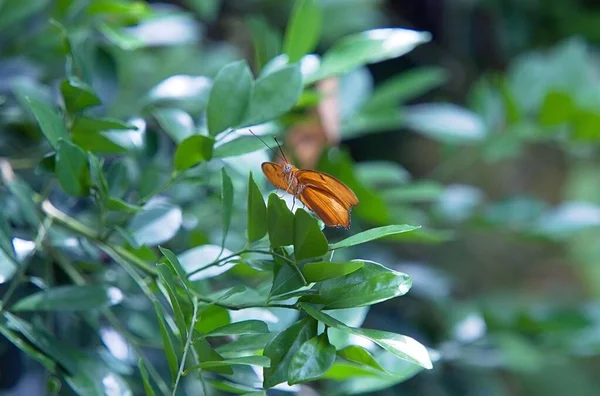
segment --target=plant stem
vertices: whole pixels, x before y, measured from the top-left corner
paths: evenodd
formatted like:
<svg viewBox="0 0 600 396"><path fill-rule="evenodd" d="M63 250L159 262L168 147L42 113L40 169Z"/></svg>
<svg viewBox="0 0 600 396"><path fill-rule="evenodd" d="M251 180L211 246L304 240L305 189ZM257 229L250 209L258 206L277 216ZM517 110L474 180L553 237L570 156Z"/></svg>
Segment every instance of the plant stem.
<svg viewBox="0 0 600 396"><path fill-rule="evenodd" d="M198 302L195 298L192 300L193 304L193 311L192 318L186 341L184 348L182 357L178 372L173 388L172 392L172 396L175 396L178 385L184 370L186 360L188 351L190 348L193 334L195 325L197 319L198 307Z"/></svg>

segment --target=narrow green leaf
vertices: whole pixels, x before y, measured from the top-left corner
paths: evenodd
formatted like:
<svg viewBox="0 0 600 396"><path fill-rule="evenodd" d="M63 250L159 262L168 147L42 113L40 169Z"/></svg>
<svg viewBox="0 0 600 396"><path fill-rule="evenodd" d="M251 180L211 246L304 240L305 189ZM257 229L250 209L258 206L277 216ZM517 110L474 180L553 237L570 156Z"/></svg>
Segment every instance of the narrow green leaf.
<svg viewBox="0 0 600 396"><path fill-rule="evenodd" d="M11 175L9 179L5 181L5 185L10 192L16 199L19 205L19 210L21 215L29 224L31 226L35 228L39 227L41 220L37 206L33 199L35 195L34 191L26 182Z"/></svg>
<svg viewBox="0 0 600 396"><path fill-rule="evenodd" d="M304 318L284 330L266 345L263 355L270 358L271 366L263 370L264 381L263 382L263 388L268 389L287 381L288 377L290 362L293 356L303 343L317 335L317 322L311 318Z"/></svg>
<svg viewBox="0 0 600 396"><path fill-rule="evenodd" d="M214 140L208 137L200 135L192 135L181 142L176 149L174 157L174 165L176 170L184 170L192 167L201 162L207 161L211 159L213 155L213 150Z"/></svg>
<svg viewBox="0 0 600 396"><path fill-rule="evenodd" d="M271 333L242 335L236 340L217 347L217 352L224 354L228 354L246 352L252 352L264 349L267 344L278 334L273 332Z"/></svg>
<svg viewBox="0 0 600 396"><path fill-rule="evenodd" d="M363 267L347 275L319 282L312 287L320 293L316 295L309 295L302 297L301 301L324 305L323 309L338 309L372 305L407 293L412 284L411 278L406 274L391 270L375 262L364 260Z"/></svg>
<svg viewBox="0 0 600 396"><path fill-rule="evenodd" d="M72 76L62 81L60 87L65 106L70 113L76 113L89 107L97 106L101 104L101 100L90 86L83 81L76 77Z"/></svg>
<svg viewBox="0 0 600 396"><path fill-rule="evenodd" d="M254 392L255 388L248 386L229 381L223 380L208 380L207 382L211 387L221 391L230 393L235 394L244 394L250 392Z"/></svg>
<svg viewBox="0 0 600 396"><path fill-rule="evenodd" d="M63 120L56 110L50 107L39 99L29 96L25 96L23 99L29 108L39 125L42 132L46 138L55 149L57 149L60 139L68 140L69 138L68 133Z"/></svg>
<svg viewBox="0 0 600 396"><path fill-rule="evenodd" d="M179 261L177 256L170 250L166 248L159 246L159 249L164 256L167 260L168 264L173 272L178 276L179 280L184 287L188 290L189 288L189 284L187 279L187 275L183 267Z"/></svg>
<svg viewBox="0 0 600 396"><path fill-rule="evenodd" d="M345 248L361 244L388 236L416 230L422 227L419 226L402 225L391 225L371 229L354 235L336 243L329 245L330 250Z"/></svg>
<svg viewBox="0 0 600 396"><path fill-rule="evenodd" d="M95 118L82 116L78 116L74 121L71 130L74 135L81 135L85 136L89 134L106 131L120 131L135 130L138 128L133 125L125 123L117 119L109 118Z"/></svg>
<svg viewBox="0 0 600 396"><path fill-rule="evenodd" d="M357 345L350 345L337 352L338 356L339 356L349 361L357 363L371 367L377 370L383 372L387 372L377 361L369 351L362 347Z"/></svg>
<svg viewBox="0 0 600 396"><path fill-rule="evenodd" d="M148 373L142 358L138 358L138 369L139 369L143 384L145 393L146 396L154 396L155 394L153 389L150 383Z"/></svg>
<svg viewBox="0 0 600 396"><path fill-rule="evenodd" d="M233 207L234 191L232 181L224 167L221 171L222 187L221 191L222 209L222 215L223 231L221 245L225 247L225 243L231 222Z"/></svg>
<svg viewBox="0 0 600 396"><path fill-rule="evenodd" d="M137 213L143 210L143 208L139 206L129 203L119 198L109 197L106 203L107 209L126 213L131 214Z"/></svg>
<svg viewBox="0 0 600 396"><path fill-rule="evenodd" d="M247 230L248 242L251 243L263 238L267 232L267 209L262 194L253 179L251 171L249 174L247 208Z"/></svg>
<svg viewBox="0 0 600 396"><path fill-rule="evenodd" d="M222 307L214 305L206 305L200 312L200 317L195 326L195 330L202 334L207 334L214 330L227 325L230 324L231 320L228 310Z"/></svg>
<svg viewBox="0 0 600 396"><path fill-rule="evenodd" d="M328 242L320 228L317 219L313 217L303 209L299 208L296 212L294 218L294 251L295 259L298 261L309 258L323 256L328 250Z"/></svg>
<svg viewBox="0 0 600 396"><path fill-rule="evenodd" d="M253 92L251 97L250 104L241 126L249 126L258 124L273 120L290 110L296 103L303 89L302 75L298 64L294 64L282 68L256 80Z"/></svg>
<svg viewBox="0 0 600 396"><path fill-rule="evenodd" d="M162 263L158 263L156 267L158 272L159 279L166 290L168 298L174 314L174 319L180 334L179 333L180 340L186 340L188 329L185 317L191 317L191 302L188 296L177 291L179 283L175 277L175 275L167 264ZM190 315L186 315L187 312Z"/></svg>
<svg viewBox="0 0 600 396"><path fill-rule="evenodd" d="M44 290L25 297L17 302L11 309L14 311L84 311L111 306L120 303L123 299L123 293L118 288L105 285L87 285L83 286L60 286Z"/></svg>
<svg viewBox="0 0 600 396"><path fill-rule="evenodd" d="M174 142L178 144L195 133L195 128L194 121L190 115L184 110L177 108L157 108L153 110L152 114L165 132L172 138Z"/></svg>
<svg viewBox="0 0 600 396"><path fill-rule="evenodd" d="M318 282L333 278L344 276L349 274L363 267L364 261L358 261L341 262L343 263L335 262L315 262L307 263L302 269L305 279L309 282Z"/></svg>
<svg viewBox="0 0 600 396"><path fill-rule="evenodd" d="M269 333L268 325L264 322L259 320L246 320L242 321L225 325L211 331L206 334L207 337L224 336L234 335L251 334L262 334Z"/></svg>
<svg viewBox="0 0 600 396"><path fill-rule="evenodd" d="M294 353L289 366L288 383L291 385L315 380L320 378L330 369L334 362L336 357L336 347L330 344L326 333L322 333L321 335L314 337L307 341Z"/></svg>
<svg viewBox="0 0 600 396"><path fill-rule="evenodd" d="M14 332L5 327L4 325L0 324L0 333L9 341L22 351L26 353L29 357L37 361L48 370L52 373L54 373L56 369L56 364L53 359L49 357L35 348L29 343L24 340L20 337Z"/></svg>
<svg viewBox="0 0 600 396"><path fill-rule="evenodd" d="M88 153L88 158L90 173L91 183L95 188L101 200L103 201L107 199L109 190L108 183L104 174L103 169L103 162L98 157L91 153Z"/></svg>
<svg viewBox="0 0 600 396"><path fill-rule="evenodd" d="M198 338L194 340L193 346L195 351L198 356L200 362L207 362L224 361L225 359L217 352L216 352L204 338ZM206 367L205 370L222 374L229 375L233 374L233 369L232 371L231 365L226 365L220 366L214 365L210 367Z"/></svg>
<svg viewBox="0 0 600 396"><path fill-rule="evenodd" d="M193 370L202 369L214 368L218 367L240 365L253 365L263 367L270 367L270 358L263 356L245 356L243 357L231 358L218 361L207 361L193 366L187 369L186 374Z"/></svg>
<svg viewBox="0 0 600 396"><path fill-rule="evenodd" d="M157 300L153 301L155 311L157 316L164 349L172 380L173 383L177 377L178 369L178 360L172 341L169 331L163 318L164 314L163 309L158 302Z"/></svg>
<svg viewBox="0 0 600 396"><path fill-rule="evenodd" d="M253 85L253 76L245 60L241 60L229 64L225 66L220 70L215 78L211 91L207 107L207 119L208 129L211 135L214 136L228 128L232 128L241 123L247 111L252 93Z"/></svg>
<svg viewBox="0 0 600 396"><path fill-rule="evenodd" d="M127 51L132 51L144 47L145 44L143 40L129 33L123 28L106 23L102 23L97 26L98 29L109 41L122 50Z"/></svg>
<svg viewBox="0 0 600 396"><path fill-rule="evenodd" d="M318 43L320 37L322 20L322 13L319 2L315 0L296 0L290 17L288 23L284 39L283 52L288 55L290 63L294 63L300 60L306 54L314 50Z"/></svg>
<svg viewBox="0 0 600 396"><path fill-rule="evenodd" d="M332 48L325 53L320 67L314 75L310 76L306 83L312 82L350 71L360 66L401 56L413 50L416 46L429 42L431 38L430 33L398 28L385 28L365 31L348 36L335 43Z"/></svg>
<svg viewBox="0 0 600 396"><path fill-rule="evenodd" d="M298 270L291 267L295 264L288 263L284 264L280 264L275 268L275 272L271 290L269 294L269 299L278 296L283 295L301 288L305 286L304 280L300 275Z"/></svg>
<svg viewBox="0 0 600 396"><path fill-rule="evenodd" d="M254 56L257 70L261 70L266 63L280 53L282 40L278 31L270 25L266 19L262 17L252 17L247 20L252 34L252 41L254 49Z"/></svg>
<svg viewBox="0 0 600 396"><path fill-rule="evenodd" d="M57 176L62 188L68 193L78 197L89 195L90 179L88 156L86 152L76 145L67 140L60 139L57 146L56 163L55 167Z"/></svg>
<svg viewBox="0 0 600 396"><path fill-rule="evenodd" d="M267 216L267 226L271 248L275 249L282 246L286 246L294 244L294 215L287 206L284 200L278 198L277 194L273 193L268 197Z"/></svg>

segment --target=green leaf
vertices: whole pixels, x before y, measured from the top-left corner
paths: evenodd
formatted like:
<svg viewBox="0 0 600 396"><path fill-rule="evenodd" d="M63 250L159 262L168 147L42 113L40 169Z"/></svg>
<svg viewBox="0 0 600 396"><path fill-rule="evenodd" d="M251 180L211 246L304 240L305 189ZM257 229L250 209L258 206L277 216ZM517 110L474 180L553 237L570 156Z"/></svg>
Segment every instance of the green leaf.
<svg viewBox="0 0 600 396"><path fill-rule="evenodd" d="M274 277L270 293L269 294L269 298L282 295L296 290L305 286L304 279L299 275L299 270L292 268L294 264L288 263L286 264L279 264L275 269Z"/></svg>
<svg viewBox="0 0 600 396"><path fill-rule="evenodd" d="M294 63L300 60L306 54L314 50L318 43L320 37L322 20L322 13L319 2L315 0L296 0L286 29L283 46L283 52L288 55L289 63Z"/></svg>
<svg viewBox="0 0 600 396"><path fill-rule="evenodd" d="M302 344L317 335L317 322L311 318L306 318L297 322L284 330L266 345L263 354L270 358L271 366L263 370L264 381L263 382L263 388L268 389L287 381L291 359Z"/></svg>
<svg viewBox="0 0 600 396"><path fill-rule="evenodd" d="M176 235L182 224L182 210L177 206L165 203L145 207L143 211L137 213L131 220L128 228L139 245L144 245L154 246L168 241Z"/></svg>
<svg viewBox="0 0 600 396"><path fill-rule="evenodd" d="M74 135L85 135L104 131L131 130L135 130L138 128L133 125L125 123L117 119L109 118L94 118L82 116L78 116L74 121L71 130Z"/></svg>
<svg viewBox="0 0 600 396"><path fill-rule="evenodd" d="M101 104L101 100L90 86L83 81L73 75L72 77L62 80L60 88L66 109L71 113L76 113L89 107L97 106Z"/></svg>
<svg viewBox="0 0 600 396"><path fill-rule="evenodd" d="M235 157L261 150L266 150L265 143L271 148L278 147L275 141L268 141L264 143L255 137L251 136L242 136L215 147L214 152L214 157L219 158Z"/></svg>
<svg viewBox="0 0 600 396"><path fill-rule="evenodd" d="M254 391L255 388L237 383L224 380L207 380L208 383L211 387L221 391L230 393L235 394L243 394Z"/></svg>
<svg viewBox="0 0 600 396"><path fill-rule="evenodd" d="M166 248L159 246L159 249L166 259L168 264L173 272L177 275L183 286L187 289L189 289L189 283L188 285L187 275L183 267L179 261L176 255L170 250Z"/></svg>
<svg viewBox="0 0 600 396"><path fill-rule="evenodd" d="M159 280L166 290L166 294L173 311L175 322L179 331L179 336L182 341L186 339L188 332L188 327L186 322L186 318L191 318L192 312L191 313L192 302L188 295L181 291L182 287L181 283L175 275L170 266L164 263L158 263L156 267L158 274Z"/></svg>
<svg viewBox="0 0 600 396"><path fill-rule="evenodd" d="M174 165L176 170L184 170L192 167L201 162L207 161L211 159L213 154L214 139L200 135L193 135L183 140L178 146L174 155Z"/></svg>
<svg viewBox="0 0 600 396"><path fill-rule="evenodd" d="M118 288L105 285L87 285L83 286L61 286L52 288L37 292L18 301L11 309L15 311L84 311L111 306L120 303L123 299L123 293Z"/></svg>
<svg viewBox="0 0 600 396"><path fill-rule="evenodd" d="M178 372L178 360L177 356L175 352L170 333L167 327L163 318L165 314L162 308L157 300L153 301L155 311L157 316L163 345L172 380L174 382L177 376Z"/></svg>
<svg viewBox="0 0 600 396"><path fill-rule="evenodd" d="M56 163L56 174L62 188L71 195L79 197L89 195L90 179L88 156L86 152L76 145L67 140L60 139L57 146Z"/></svg>
<svg viewBox="0 0 600 396"><path fill-rule="evenodd" d="M559 91L551 91L546 94L540 110L540 124L547 126L554 126L569 122L575 114L576 110L575 105L573 102L573 98L567 92Z"/></svg>
<svg viewBox="0 0 600 396"><path fill-rule="evenodd" d="M302 76L299 65L295 64L284 67L256 80L249 107L245 116L242 126L249 126L258 124L273 120L290 110L296 103L302 91L303 87Z"/></svg>
<svg viewBox="0 0 600 396"><path fill-rule="evenodd" d="M152 13L151 7L143 1L137 1L107 0L94 0L87 8L88 15L97 15L99 14L110 15L114 17L126 17L131 18L134 20L150 17Z"/></svg>
<svg viewBox="0 0 600 396"><path fill-rule="evenodd" d="M432 139L445 143L472 143L481 141L486 138L488 131L486 126L482 119L475 113L467 109L448 103L427 103L406 107L405 121L408 127Z"/></svg>
<svg viewBox="0 0 600 396"><path fill-rule="evenodd" d="M224 167L221 171L222 181L221 197L222 201L222 211L223 233L222 238L221 245L224 246L230 226L233 208L234 191L232 181Z"/></svg>
<svg viewBox="0 0 600 396"><path fill-rule="evenodd" d="M241 60L229 64L223 67L219 72L215 78L208 102L207 111L207 119L208 129L211 135L214 136L228 128L232 128L241 123L246 113L252 95L253 83L253 76L245 60Z"/></svg>
<svg viewBox="0 0 600 396"><path fill-rule="evenodd" d="M21 215L29 225L35 228L39 227L41 220L37 205L33 199L36 194L30 186L22 180L10 175L4 182L5 186L16 199L19 205L19 210Z"/></svg>
<svg viewBox="0 0 600 396"><path fill-rule="evenodd" d="M198 338L194 340L193 346L196 353L200 362L209 362L224 361L225 359L217 352L216 352L204 338ZM213 365L210 367L206 367L205 370L222 374L230 375L233 374L233 370L231 369L230 365L225 365L221 366Z"/></svg>
<svg viewBox="0 0 600 396"><path fill-rule="evenodd" d="M148 373L142 358L138 358L138 369L139 369L143 384L145 393L146 396L154 396L155 394L153 389L150 383Z"/></svg>
<svg viewBox="0 0 600 396"><path fill-rule="evenodd" d="M264 367L270 367L270 361L268 357L262 356L245 356L241 357L227 359L216 361L207 361L193 366L187 369L186 374L193 370L202 369L214 368L218 367L238 365L254 365Z"/></svg>
<svg viewBox="0 0 600 396"><path fill-rule="evenodd" d="M421 228L420 226L400 225L391 225L371 229L354 235L336 243L330 245L328 249L332 250L350 247L368 242L388 236L413 231Z"/></svg>
<svg viewBox="0 0 600 396"><path fill-rule="evenodd" d="M320 294L303 296L301 301L324 305L323 309L336 309L349 308L375 304L407 293L412 285L412 281L408 275L388 269L380 264L363 259L364 266L348 275L323 281L316 284L312 287Z"/></svg>
<svg viewBox="0 0 600 396"><path fill-rule="evenodd" d="M429 42L431 38L430 33L398 28L387 28L370 30L348 36L335 43L333 47L324 54L320 68L305 83L309 83L329 77L347 72L366 64L378 62L403 55L413 50L416 46Z"/></svg>
<svg viewBox="0 0 600 396"><path fill-rule="evenodd" d="M163 130L172 138L174 142L178 144L195 133L194 130L195 128L194 121L190 115L183 110L176 108L157 108L151 113L160 125Z"/></svg>
<svg viewBox="0 0 600 396"><path fill-rule="evenodd" d="M139 206L129 203L119 198L109 197L106 203L107 209L126 213L131 214L137 213L143 210L143 208Z"/></svg>
<svg viewBox="0 0 600 396"><path fill-rule="evenodd" d="M386 190L381 195L387 202L400 203L430 202L439 199L444 192L444 186L440 183L428 181L419 181Z"/></svg>
<svg viewBox="0 0 600 396"><path fill-rule="evenodd" d="M282 40L278 31L271 26L265 18L261 17L252 17L247 20L252 34L252 41L254 49L254 56L257 70L261 70L266 63L280 53Z"/></svg>
<svg viewBox="0 0 600 396"><path fill-rule="evenodd" d="M97 27L100 32L114 45L122 50L127 51L133 51L140 48L144 47L145 44L143 40L129 33L123 28L116 26L111 25L107 23L100 23Z"/></svg>
<svg viewBox="0 0 600 396"><path fill-rule="evenodd" d="M364 261L352 261L339 263L333 262L317 262L307 263L302 269L305 279L309 282L318 282L329 279L347 275L363 267Z"/></svg>
<svg viewBox="0 0 600 396"><path fill-rule="evenodd" d="M379 371L384 372L386 371L377 361L369 351L362 347L357 345L350 345L341 350L337 352L338 356L352 362L371 367Z"/></svg>
<svg viewBox="0 0 600 396"><path fill-rule="evenodd" d="M9 226L4 216L0 212L0 277L4 283L5 282L9 281L13 276L17 268L16 258L14 248L11 237Z"/></svg>
<svg viewBox="0 0 600 396"><path fill-rule="evenodd" d="M321 335L314 337L307 341L296 351L291 360L289 367L289 374L288 383L291 385L315 380L320 378L330 369L334 362L336 357L336 347L330 344L326 332Z"/></svg>
<svg viewBox="0 0 600 396"><path fill-rule="evenodd" d="M253 179L251 171L249 174L247 206L247 232L248 242L251 243L259 240L263 238L267 232L267 209L262 194Z"/></svg>
<svg viewBox="0 0 600 396"><path fill-rule="evenodd" d="M91 153L88 153L88 158L90 173L91 184L94 186L101 200L104 201L108 197L109 191L108 183L104 174L103 169L103 162L98 157Z"/></svg>
<svg viewBox="0 0 600 396"><path fill-rule="evenodd" d="M30 357L38 362L48 370L52 373L56 372L56 368L57 364L53 359L43 353L38 349L27 342L20 337L14 332L5 327L4 325L0 324L0 332L5 338L22 351L26 353Z"/></svg>
<svg viewBox="0 0 600 396"><path fill-rule="evenodd" d="M43 11L51 1L49 0L32 0L27 2L9 1L0 2L0 30L4 30L10 27L17 25L27 19Z"/></svg>
<svg viewBox="0 0 600 396"><path fill-rule="evenodd" d="M52 108L37 98L29 96L24 96L23 100L27 105L29 109L35 118L42 132L51 145L57 150L59 142L60 139L67 140L69 139L68 133L63 120L56 110Z"/></svg>
<svg viewBox="0 0 600 396"><path fill-rule="evenodd" d="M211 331L206 333L206 337L225 336L235 335L250 334L260 334L269 333L268 325L264 322L259 320L246 320L222 326Z"/></svg>
<svg viewBox="0 0 600 396"><path fill-rule="evenodd" d="M267 210L267 226L271 248L275 249L282 246L286 246L294 244L294 215L287 206L284 200L278 198L277 194L269 194Z"/></svg>
<svg viewBox="0 0 600 396"><path fill-rule="evenodd" d="M214 305L207 305L201 309L200 314L200 319L196 323L195 330L203 334L207 334L214 330L230 324L231 320L229 313L225 308Z"/></svg>
<svg viewBox="0 0 600 396"><path fill-rule="evenodd" d="M305 210L299 208L296 212L294 218L294 251L295 259L298 261L308 258L323 256L328 250L328 242L320 228L317 219L308 214Z"/></svg>
<svg viewBox="0 0 600 396"><path fill-rule="evenodd" d="M264 349L265 347L278 333L273 332L271 333L242 335L236 340L220 346L216 349L219 353L226 354L248 352L252 352Z"/></svg>
<svg viewBox="0 0 600 396"><path fill-rule="evenodd" d="M421 67L402 73L383 82L376 88L372 95L362 108L363 111L378 111L384 108L395 107L399 104L415 98L439 86L447 80L448 74L444 69L436 67Z"/></svg>

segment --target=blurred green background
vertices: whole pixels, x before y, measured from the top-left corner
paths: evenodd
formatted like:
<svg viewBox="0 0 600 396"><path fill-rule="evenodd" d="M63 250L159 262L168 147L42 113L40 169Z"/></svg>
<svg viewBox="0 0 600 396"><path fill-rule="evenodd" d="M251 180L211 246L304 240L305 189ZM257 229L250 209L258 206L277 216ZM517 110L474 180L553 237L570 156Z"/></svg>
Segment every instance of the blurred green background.
<svg viewBox="0 0 600 396"><path fill-rule="evenodd" d="M433 39L405 55L358 69L340 76L341 149L322 159L319 168L339 174L345 161L353 166L355 178L374 195L371 204L388 212L380 215L396 222L425 226L414 238L357 248L356 255L382 262L413 277L413 289L404 297L373 306L364 318L364 326L408 334L434 350L434 368L397 385L387 380L359 380L345 386L362 394L447 396L453 395L597 395L600 388L600 182L598 151L600 140L600 73L597 48L600 40L600 4L584 0L321 0L325 21L317 53L347 34L380 27L400 27L430 32ZM283 31L293 2L280 0L182 0L147 2L164 17L137 24L120 23L128 29L117 29L106 23L97 27L103 38L93 65L79 64L84 69L93 68L94 86L104 104L93 111L131 122L146 116L149 129L161 128L176 135L181 126L172 127L168 112L154 112L162 101L178 101L192 115L205 106L202 76L212 78L224 64L242 58L270 58L277 47L277 33ZM21 122L23 115L11 96L15 83L26 92L35 81L50 84L64 70L60 36L47 18L75 18L77 0L0 0L0 156L12 159L13 168L37 190L42 185L36 127ZM147 139L139 146L133 132L105 142L108 153L117 146L136 149L135 164L127 163L146 191L168 177L161 138ZM0 391L8 395L44 393L40 372L9 343L0 343ZM63 210L84 210L85 203L63 195L59 199ZM258 55L252 45L252 35L262 34L267 44ZM189 209L194 220L208 219L210 208ZM176 193L189 201L194 199L192 188L183 184ZM301 394L328 394L327 383L319 389L302 388ZM169 76L195 76L194 78L160 86ZM189 232L199 246L211 235ZM362 214L362 220L378 223L378 214ZM73 24L84 31L87 20Z"/></svg>

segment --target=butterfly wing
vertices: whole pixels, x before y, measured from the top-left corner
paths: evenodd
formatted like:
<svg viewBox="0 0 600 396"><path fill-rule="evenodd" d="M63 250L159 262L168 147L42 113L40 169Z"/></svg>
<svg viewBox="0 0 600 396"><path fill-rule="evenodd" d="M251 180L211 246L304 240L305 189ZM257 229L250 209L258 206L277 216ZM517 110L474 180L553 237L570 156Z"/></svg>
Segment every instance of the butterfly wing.
<svg viewBox="0 0 600 396"><path fill-rule="evenodd" d="M279 164L271 162L264 162L261 166L264 173L266 177L276 188L292 193L292 192L289 188L288 182L284 174L283 167Z"/></svg>
<svg viewBox="0 0 600 396"><path fill-rule="evenodd" d="M333 227L337 227L350 228L350 210L346 207L344 203L337 199L338 198L327 191L309 185L305 187L299 197L306 207L317 214L320 219L328 226Z"/></svg>
<svg viewBox="0 0 600 396"><path fill-rule="evenodd" d="M296 172L296 176L300 185L315 187L323 191L336 198L347 210L354 206L358 205L359 201L354 192L341 181L334 177L325 173L311 170L300 170Z"/></svg>

